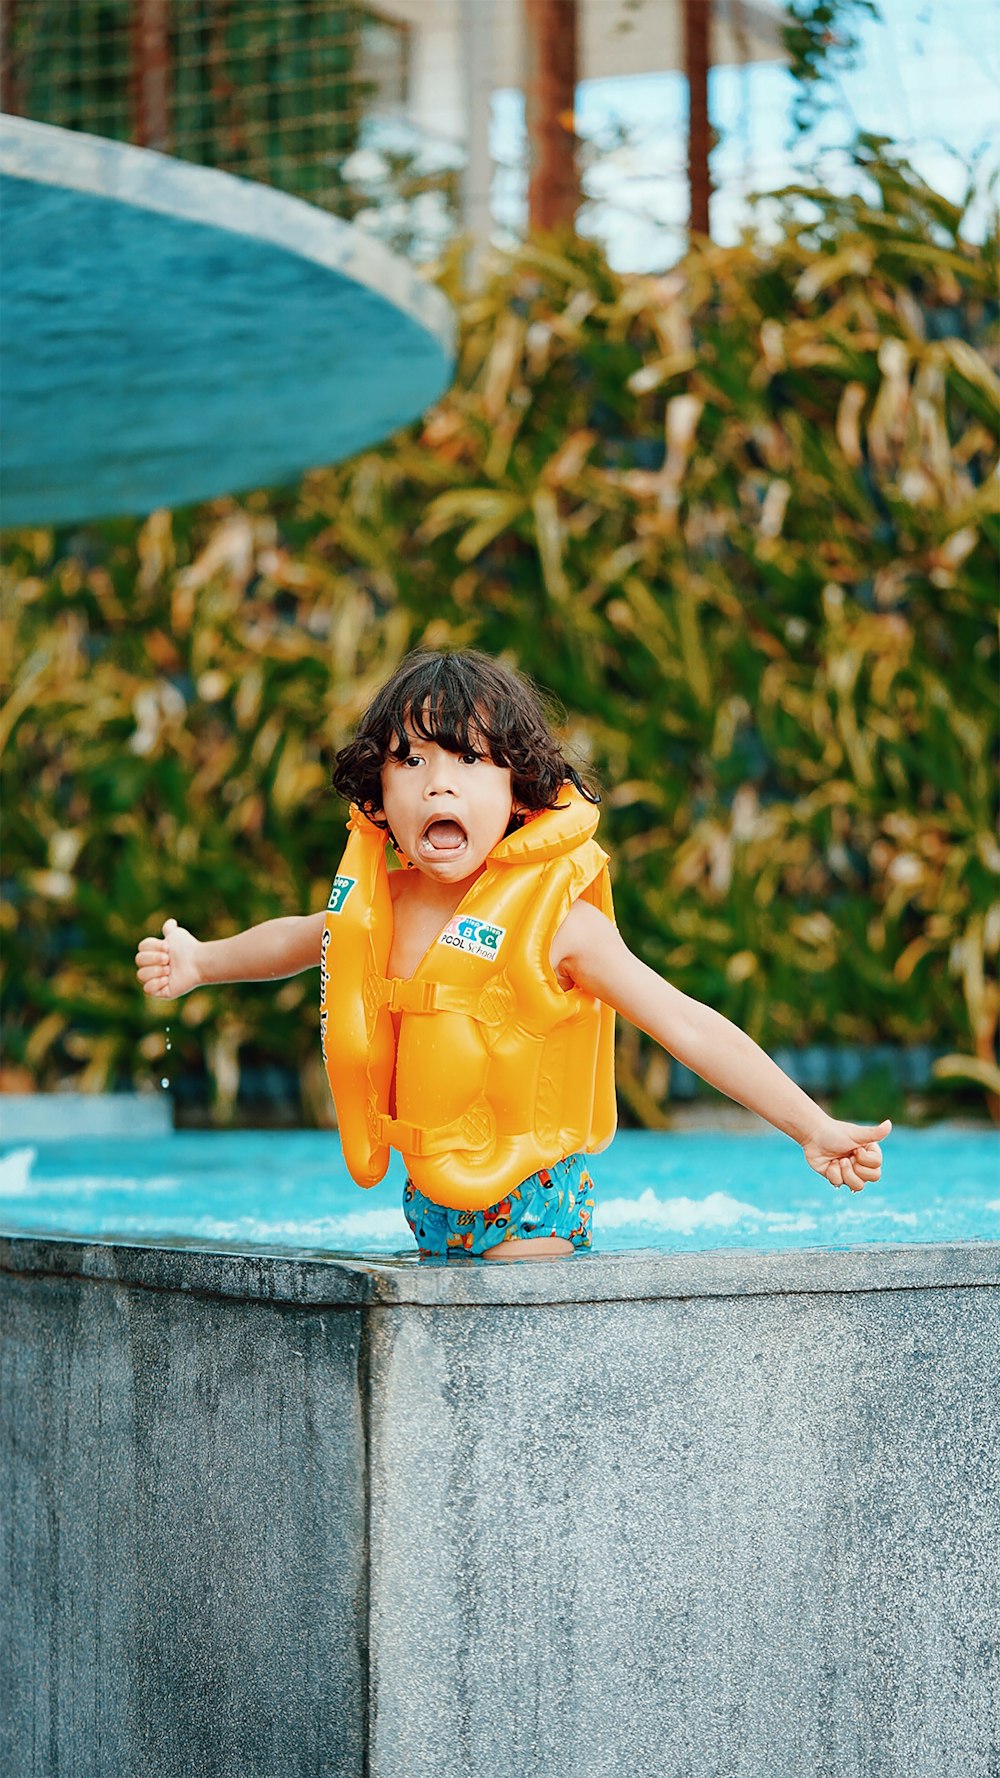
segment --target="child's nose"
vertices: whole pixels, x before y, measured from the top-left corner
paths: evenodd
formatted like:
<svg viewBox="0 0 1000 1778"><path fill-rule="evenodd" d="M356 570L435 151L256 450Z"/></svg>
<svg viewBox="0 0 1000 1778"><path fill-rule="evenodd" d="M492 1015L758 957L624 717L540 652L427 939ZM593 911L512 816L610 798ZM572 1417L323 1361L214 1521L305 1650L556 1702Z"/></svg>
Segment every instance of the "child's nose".
<svg viewBox="0 0 1000 1778"><path fill-rule="evenodd" d="M433 795L438 794L453 794L456 788L455 780L454 763L449 756L435 762L428 775L427 784L428 792Z"/></svg>

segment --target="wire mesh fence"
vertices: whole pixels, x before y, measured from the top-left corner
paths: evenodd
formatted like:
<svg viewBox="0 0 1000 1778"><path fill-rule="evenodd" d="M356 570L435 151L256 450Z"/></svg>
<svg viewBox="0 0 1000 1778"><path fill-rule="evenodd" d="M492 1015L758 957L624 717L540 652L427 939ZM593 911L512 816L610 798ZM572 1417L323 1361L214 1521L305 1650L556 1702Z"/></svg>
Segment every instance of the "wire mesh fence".
<svg viewBox="0 0 1000 1778"><path fill-rule="evenodd" d="M355 6L323 0L259 0L259 4L233 4L228 0L80 0L71 6L6 1L4 7L3 108L54 124L158 149L270 184L334 211L350 213L353 197L341 169L358 142L363 119L382 83L405 59L406 30Z"/></svg>

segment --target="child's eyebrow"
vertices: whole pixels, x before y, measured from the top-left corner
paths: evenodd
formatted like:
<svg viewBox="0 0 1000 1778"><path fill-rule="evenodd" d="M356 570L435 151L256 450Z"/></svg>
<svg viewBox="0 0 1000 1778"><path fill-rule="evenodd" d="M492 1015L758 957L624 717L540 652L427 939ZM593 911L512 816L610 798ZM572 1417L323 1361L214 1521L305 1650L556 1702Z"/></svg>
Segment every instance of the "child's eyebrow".
<svg viewBox="0 0 1000 1778"><path fill-rule="evenodd" d="M466 721L460 718L456 730L451 731L447 738L438 733L428 736L417 727L410 711L399 719L399 724L388 744L388 751L398 757L404 745L408 752L418 752L430 745L435 745L459 755L470 753L482 758L492 758L491 747L476 718L467 718L467 738L464 742L459 738Z"/></svg>

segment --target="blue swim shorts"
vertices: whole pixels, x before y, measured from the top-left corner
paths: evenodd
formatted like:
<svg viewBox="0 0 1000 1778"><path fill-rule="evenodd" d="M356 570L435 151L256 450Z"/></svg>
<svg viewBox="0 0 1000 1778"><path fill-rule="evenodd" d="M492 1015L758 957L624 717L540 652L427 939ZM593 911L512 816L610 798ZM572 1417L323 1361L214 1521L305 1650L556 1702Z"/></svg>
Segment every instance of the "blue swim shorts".
<svg viewBox="0 0 1000 1778"><path fill-rule="evenodd" d="M450 1252L475 1256L505 1240L558 1236L571 1241L577 1250L591 1247L595 1187L583 1154L577 1153L533 1174L492 1207L480 1211L445 1208L430 1200L407 1178L403 1195L403 1210L416 1240L421 1258L447 1257Z"/></svg>

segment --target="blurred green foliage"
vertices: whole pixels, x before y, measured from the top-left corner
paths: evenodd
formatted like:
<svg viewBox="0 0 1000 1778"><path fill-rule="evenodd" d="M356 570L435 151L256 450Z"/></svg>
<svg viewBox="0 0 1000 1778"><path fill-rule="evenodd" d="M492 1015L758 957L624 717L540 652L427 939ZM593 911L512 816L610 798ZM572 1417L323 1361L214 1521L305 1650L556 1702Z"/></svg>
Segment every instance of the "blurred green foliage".
<svg viewBox="0 0 1000 1778"><path fill-rule="evenodd" d="M146 1002L133 984L134 944L171 914L205 937L324 904L341 846L343 812L327 789L333 759L374 689L411 643L475 645L515 661L562 701L568 745L605 789L602 837L613 854L619 923L635 950L679 987L719 1008L765 1045L889 1041L952 1047L944 1075L995 1095L1000 911L995 898L997 440L996 253L963 237L963 214L872 142L864 197L789 197L771 241L699 249L663 277L618 277L591 243L540 241L497 263L483 288L461 294L457 259L441 276L462 309L461 355L453 391L414 429L289 491L67 534L19 533L7 540L4 929L7 1080L95 1087L158 1075L170 1019L173 1071L207 1069L219 1118L231 1114L242 1064L273 1060L299 1069L307 1113L325 1115L312 980L201 992L174 1007ZM626 1109L642 1123L664 1119L667 1059L623 1029L619 1072Z"/></svg>
<svg viewBox="0 0 1000 1778"><path fill-rule="evenodd" d="M801 135L810 130L835 100L833 96L843 73L855 67L861 44L858 26L865 20L881 23L881 12L874 0L784 0L785 21L782 31L789 75L795 84L795 98L793 102L793 126Z"/></svg>

